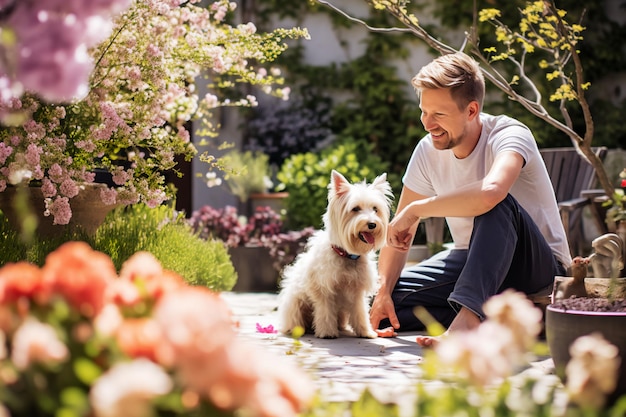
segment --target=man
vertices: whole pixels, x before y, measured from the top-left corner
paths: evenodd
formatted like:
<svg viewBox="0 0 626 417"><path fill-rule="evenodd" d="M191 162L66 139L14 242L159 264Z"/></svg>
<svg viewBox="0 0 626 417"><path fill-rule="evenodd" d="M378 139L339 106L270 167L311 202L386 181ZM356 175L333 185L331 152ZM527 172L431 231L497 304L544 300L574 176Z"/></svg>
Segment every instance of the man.
<svg viewBox="0 0 626 417"><path fill-rule="evenodd" d="M450 332L475 328L484 318L481 306L488 298L509 288L531 294L551 286L556 275L563 275L571 259L551 182L533 136L527 127L512 118L481 113L485 91L485 83L478 64L466 54L460 52L440 57L421 69L412 81L420 101L421 121L428 133L416 146L403 178L403 187L396 214L388 229L388 242L379 255L379 277L381 287L373 302L370 317L373 326L381 336L393 336L396 330L421 330L425 327L414 315L414 307L422 306ZM446 217L455 246L411 267L404 269L408 252L421 217ZM423 346L429 346L436 342L436 338L421 335L416 341Z"/></svg>

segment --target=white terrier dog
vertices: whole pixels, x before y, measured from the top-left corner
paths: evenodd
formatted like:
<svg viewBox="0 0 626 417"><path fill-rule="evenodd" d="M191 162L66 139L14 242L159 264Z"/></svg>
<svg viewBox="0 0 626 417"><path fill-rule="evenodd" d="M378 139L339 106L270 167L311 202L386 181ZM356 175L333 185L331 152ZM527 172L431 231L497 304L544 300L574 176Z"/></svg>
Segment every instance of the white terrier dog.
<svg viewBox="0 0 626 417"><path fill-rule="evenodd" d="M324 228L316 232L307 243L307 247L284 272L279 297L280 330L284 333L290 333L297 325L321 338L337 338L342 330L361 337L374 338L378 336L369 323L368 298L376 290L377 274L375 251L381 248L385 242L390 213L392 191L385 174L380 175L369 185L364 182L350 184L343 175L333 170L328 188L328 206L323 218Z"/></svg>

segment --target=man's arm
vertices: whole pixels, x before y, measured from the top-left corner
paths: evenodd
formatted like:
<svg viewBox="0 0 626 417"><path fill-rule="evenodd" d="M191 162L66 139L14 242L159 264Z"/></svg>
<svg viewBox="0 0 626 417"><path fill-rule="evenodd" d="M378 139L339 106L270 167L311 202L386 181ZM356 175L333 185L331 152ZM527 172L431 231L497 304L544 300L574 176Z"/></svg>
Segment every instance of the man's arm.
<svg viewBox="0 0 626 417"><path fill-rule="evenodd" d="M385 318L389 318L393 327L397 329L399 324L391 298L391 294L400 274L406 263L408 255L408 251L395 248L385 245L381 250L379 255L378 262L379 282L380 286L377 294L374 300L370 313L370 320L374 329L378 329L381 320ZM416 193L405 187L403 187L398 204L398 211L404 209L410 202L425 198L425 196ZM419 217L416 222L406 231L406 237L411 243L415 234L419 224ZM391 336L393 332L390 328L387 332L378 332L382 336Z"/></svg>
<svg viewBox="0 0 626 417"><path fill-rule="evenodd" d="M453 193L444 194L433 197L426 197L413 192L405 187L402 192L397 213L389 225L387 244L381 251L378 262L380 289L374 300L370 314L370 320L375 330L383 319L388 317L394 329L400 328L391 297L393 289L406 262L408 252L421 217L468 217L480 215L490 210L497 204L504 199L519 176L524 163L522 156L516 152L506 151L497 156L490 170L483 180L461 186ZM380 336L392 336L393 330L378 331Z"/></svg>
<svg viewBox="0 0 626 417"><path fill-rule="evenodd" d="M491 209L504 199L519 176L524 163L523 157L515 151L507 151L501 153L496 157L490 170L482 180L460 186L456 191L410 202L405 208L398 212L390 224L388 244L397 248L406 248L406 233L415 222L421 217L471 217L483 214Z"/></svg>

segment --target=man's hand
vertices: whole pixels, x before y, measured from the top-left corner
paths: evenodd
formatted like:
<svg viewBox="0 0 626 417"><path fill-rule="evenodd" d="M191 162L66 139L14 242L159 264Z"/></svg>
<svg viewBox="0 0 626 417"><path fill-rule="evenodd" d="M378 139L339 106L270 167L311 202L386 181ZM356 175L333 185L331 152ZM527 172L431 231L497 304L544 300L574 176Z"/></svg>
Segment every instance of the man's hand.
<svg viewBox="0 0 626 417"><path fill-rule="evenodd" d="M396 214L389 224L387 233L388 237L388 245L397 250L404 252L408 251L412 244L413 234L411 233L411 229L420 218L411 213L411 206L408 206Z"/></svg>
<svg viewBox="0 0 626 417"><path fill-rule="evenodd" d="M400 326L397 316L395 312L394 305L390 295L383 293L378 293L374 299L370 313L370 321L372 325L379 337L392 337L398 335L394 330L399 328ZM389 327L384 329L378 329L381 320L386 318L388 318L393 327Z"/></svg>

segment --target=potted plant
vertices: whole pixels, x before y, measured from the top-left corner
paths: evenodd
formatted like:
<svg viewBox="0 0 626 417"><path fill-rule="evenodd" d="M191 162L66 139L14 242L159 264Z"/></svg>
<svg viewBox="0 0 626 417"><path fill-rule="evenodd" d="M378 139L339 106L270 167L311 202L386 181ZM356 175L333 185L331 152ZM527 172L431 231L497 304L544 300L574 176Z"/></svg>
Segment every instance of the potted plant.
<svg viewBox="0 0 626 417"><path fill-rule="evenodd" d="M141 201L153 208L173 196L173 190L165 183L164 171L176 171L175 156L190 160L197 152L190 138L189 121L195 120L207 122L199 131L203 134L215 134L216 127L210 124L212 112L220 106L253 106L257 100L251 96L241 96L236 87L242 83L259 84L272 94L284 95L283 91L273 87L282 80L255 64L270 62L286 48L284 38L308 36L305 29L279 29L266 33L257 33L252 22L231 27L225 18L234 11L237 3L220 0L205 8L195 1L179 3L162 0L151 2L132 0L128 9L114 19L111 35L90 47L85 58L94 63L82 96L70 95L63 101L51 102L34 90L8 99L3 94L0 106L4 126L0 133L0 196L11 185L39 183L46 213L59 225L69 224L72 202L84 187L95 180L94 168L103 168L110 173L114 186L101 189L98 196L105 204L133 204ZM18 2L2 12L7 15L3 31L12 29L17 36L16 49L4 52L22 56L20 48L31 52L42 45L22 45L27 41L45 43L55 33L64 33L65 16L84 17L83 10L64 10L75 6L71 3L54 10L48 21L59 21L54 30L45 25L19 25L27 13L35 21L48 11L44 1L34 7ZM203 98L198 95L195 84L205 73L209 91ZM52 46L48 53L55 58L64 55ZM8 75L23 68L18 64L16 68L1 68Z"/></svg>
<svg viewBox="0 0 626 417"><path fill-rule="evenodd" d="M268 155L260 151L241 151L237 149L232 149L221 158L224 164L224 181L232 194L239 199L239 211L246 216L251 216L258 207L270 207L279 214L284 208L283 200L287 197L287 192L274 192Z"/></svg>
<svg viewBox="0 0 626 417"><path fill-rule="evenodd" d="M233 288L234 291L263 291L276 292L279 281L279 274L284 266L292 262L303 249L307 240L314 232L314 228L309 227L298 230L286 231L281 216L268 207L258 207L252 215L248 217L240 215L235 207L229 206L222 208L216 208L209 206L204 206L192 213L189 222L193 230L203 239L214 239L223 241L228 249L234 266L238 276L237 282Z"/></svg>

